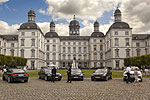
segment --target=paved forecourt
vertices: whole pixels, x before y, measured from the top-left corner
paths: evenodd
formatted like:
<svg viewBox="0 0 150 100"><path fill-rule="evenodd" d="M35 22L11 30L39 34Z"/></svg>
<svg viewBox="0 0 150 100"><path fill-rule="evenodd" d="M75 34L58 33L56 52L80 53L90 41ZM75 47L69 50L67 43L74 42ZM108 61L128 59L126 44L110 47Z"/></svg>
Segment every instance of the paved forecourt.
<svg viewBox="0 0 150 100"><path fill-rule="evenodd" d="M150 100L150 79L143 79L143 81L139 87L139 85L135 86L132 84L127 84L120 79L113 79L106 82L104 81L99 81L93 82L89 79L85 79L84 81L74 81L70 84L71 83L66 83L66 79L62 79L64 80L58 82L52 83L49 81L39 80L41 79L35 78L30 78L29 82L27 83L8 83L5 81L0 80L0 100Z"/></svg>

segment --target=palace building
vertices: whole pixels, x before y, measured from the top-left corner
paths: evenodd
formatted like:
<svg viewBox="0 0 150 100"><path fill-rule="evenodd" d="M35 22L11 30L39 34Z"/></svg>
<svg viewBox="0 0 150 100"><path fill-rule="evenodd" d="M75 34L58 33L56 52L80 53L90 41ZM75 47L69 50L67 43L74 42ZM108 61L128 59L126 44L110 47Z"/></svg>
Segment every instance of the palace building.
<svg viewBox="0 0 150 100"><path fill-rule="evenodd" d="M132 29L129 25L128 23L122 21L121 16L121 11L117 8L114 13L114 22L109 28L105 35L101 32L99 30L99 24L96 20L93 26L94 30L91 34L91 36L80 36L80 23L76 19L74 15L74 19L70 22L69 27L69 36L60 36L58 35L60 34L55 31L55 22L52 20L50 23L50 31L46 33L43 33L38 25L36 24L35 19L36 15L34 11L30 10L28 13L28 22L24 23L19 27L18 31L18 35L0 35L0 54L23 57L28 59L27 64L31 69L39 69L40 67L49 65L51 63L55 64L57 66L61 67L65 67L72 64L73 59L75 58L77 63L78 63L78 66L83 68L100 67L106 66L111 67L114 69L121 69L124 65L124 58L136 56L140 56L145 54L149 54L150 45L150 35L148 34L132 34Z"/></svg>

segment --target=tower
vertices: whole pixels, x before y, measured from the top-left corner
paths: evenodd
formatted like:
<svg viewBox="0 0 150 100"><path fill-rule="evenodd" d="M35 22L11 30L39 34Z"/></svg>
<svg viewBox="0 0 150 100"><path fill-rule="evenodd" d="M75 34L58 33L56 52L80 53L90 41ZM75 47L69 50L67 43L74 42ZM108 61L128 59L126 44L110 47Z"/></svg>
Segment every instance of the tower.
<svg viewBox="0 0 150 100"><path fill-rule="evenodd" d="M97 19L94 24L94 32L99 32L99 22L98 24Z"/></svg>
<svg viewBox="0 0 150 100"><path fill-rule="evenodd" d="M115 22L121 22L121 11L117 8L114 13L114 16Z"/></svg>
<svg viewBox="0 0 150 100"><path fill-rule="evenodd" d="M75 15L74 14L74 19L70 22L69 29L69 35L72 36L79 36L80 34L79 30L80 28L79 22L75 19Z"/></svg>
<svg viewBox="0 0 150 100"><path fill-rule="evenodd" d="M53 20L50 22L50 32L55 32L55 24Z"/></svg>
<svg viewBox="0 0 150 100"><path fill-rule="evenodd" d="M31 9L28 13L28 22L35 22L35 19L36 15L33 9Z"/></svg>

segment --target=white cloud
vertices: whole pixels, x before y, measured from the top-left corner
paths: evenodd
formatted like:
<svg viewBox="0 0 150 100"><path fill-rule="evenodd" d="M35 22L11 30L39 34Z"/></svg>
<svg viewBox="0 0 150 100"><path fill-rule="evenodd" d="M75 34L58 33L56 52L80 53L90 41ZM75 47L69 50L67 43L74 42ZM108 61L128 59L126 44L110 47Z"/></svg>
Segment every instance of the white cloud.
<svg viewBox="0 0 150 100"><path fill-rule="evenodd" d="M10 1L8 0L0 0L0 4L4 3L5 2Z"/></svg>
<svg viewBox="0 0 150 100"><path fill-rule="evenodd" d="M16 24L9 26L8 23L1 20L0 21L0 34L17 34L17 29L20 27L18 26L20 25Z"/></svg>
<svg viewBox="0 0 150 100"><path fill-rule="evenodd" d="M86 20L95 20L100 17L101 17L104 12L105 11L109 11L114 10L120 1L121 0L114 0L116 1L112 0L77 0L79 1L75 0L46 0L46 3L50 6L47 9L47 14L52 15L54 15L60 18L67 19L67 20L71 18L74 14L77 15L78 18Z"/></svg>
<svg viewBox="0 0 150 100"><path fill-rule="evenodd" d="M45 15L46 13L43 9L39 9L38 11L43 14Z"/></svg>
<svg viewBox="0 0 150 100"><path fill-rule="evenodd" d="M123 16L122 16L124 21L129 23L129 25L133 28L133 32L134 34L139 33L149 33L150 31L150 27L149 29L150 23L150 17L149 19L150 13L150 0L129 0L127 1L123 3L122 2L121 9Z"/></svg>

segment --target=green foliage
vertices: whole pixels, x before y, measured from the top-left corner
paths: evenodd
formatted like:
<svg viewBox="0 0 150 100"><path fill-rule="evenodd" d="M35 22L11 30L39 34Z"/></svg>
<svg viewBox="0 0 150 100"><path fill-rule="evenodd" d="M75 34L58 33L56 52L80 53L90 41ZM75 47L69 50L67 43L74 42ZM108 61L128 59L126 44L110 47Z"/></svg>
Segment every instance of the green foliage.
<svg viewBox="0 0 150 100"><path fill-rule="evenodd" d="M138 66L139 68L143 65L147 67L148 68L150 68L150 55L143 55L141 56L134 57L126 58L124 60L124 65L127 66L131 65L132 66Z"/></svg>
<svg viewBox="0 0 150 100"><path fill-rule="evenodd" d="M1 55L0 53L0 65L3 66L4 65L12 67L22 66L26 66L27 60L26 58L18 57L9 56Z"/></svg>

